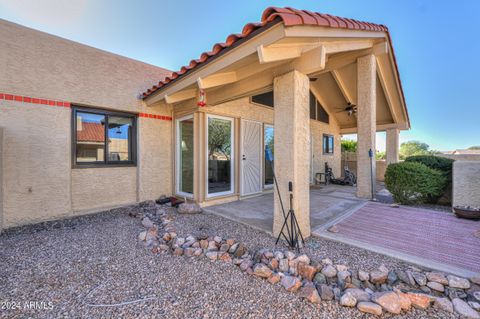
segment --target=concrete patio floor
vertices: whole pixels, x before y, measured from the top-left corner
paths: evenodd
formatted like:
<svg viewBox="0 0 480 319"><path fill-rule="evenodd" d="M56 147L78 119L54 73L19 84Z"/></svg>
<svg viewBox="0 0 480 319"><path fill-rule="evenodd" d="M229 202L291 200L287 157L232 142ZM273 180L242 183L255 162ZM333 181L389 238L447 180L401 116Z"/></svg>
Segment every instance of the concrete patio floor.
<svg viewBox="0 0 480 319"><path fill-rule="evenodd" d="M348 186L330 185L319 187L312 187L310 190L310 219L312 231L316 229L335 222L343 216L363 206L367 201L357 198L355 195L356 188ZM273 192L247 198L237 201L213 206L205 207L204 211L208 213L216 214L270 233L272 232L273 218ZM287 199L283 199L286 211L288 209L288 204Z"/></svg>

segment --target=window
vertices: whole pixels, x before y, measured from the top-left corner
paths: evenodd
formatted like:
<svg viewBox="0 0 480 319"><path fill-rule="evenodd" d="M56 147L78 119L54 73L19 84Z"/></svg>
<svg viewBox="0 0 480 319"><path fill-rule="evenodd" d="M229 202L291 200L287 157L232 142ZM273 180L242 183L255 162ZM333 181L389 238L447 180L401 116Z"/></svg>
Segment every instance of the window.
<svg viewBox="0 0 480 319"><path fill-rule="evenodd" d="M334 150L334 136L324 134L323 137L323 154L333 154Z"/></svg>
<svg viewBox="0 0 480 319"><path fill-rule="evenodd" d="M136 119L134 115L79 108L74 108L73 115L73 165L76 167L85 167L115 165L135 165L136 155Z"/></svg>
<svg viewBox="0 0 480 319"><path fill-rule="evenodd" d="M208 174L207 183L207 197L217 196L231 194L234 192L233 186L234 172L233 154L234 148L233 142L234 138L233 119L208 115L207 120L207 143L208 147L207 152L207 170Z"/></svg>
<svg viewBox="0 0 480 319"><path fill-rule="evenodd" d="M270 163L266 156L264 156L265 160L264 167L265 165L264 174L264 183L265 187L268 187L273 185L274 181L273 173L274 159L274 127L270 125L265 125L264 128L264 146L265 150L268 147L271 152L272 158L272 162Z"/></svg>
<svg viewBox="0 0 480 319"><path fill-rule="evenodd" d="M272 91L261 94L255 95L251 97L251 102L265 106L272 107L274 107L274 96L273 91Z"/></svg>
<svg viewBox="0 0 480 319"><path fill-rule="evenodd" d="M192 197L193 193L194 171L194 122L193 115L191 115L177 120L177 166L177 193L185 196Z"/></svg>
<svg viewBox="0 0 480 319"><path fill-rule="evenodd" d="M329 124L329 115L316 98L312 92L310 92L310 119L316 120L325 123Z"/></svg>

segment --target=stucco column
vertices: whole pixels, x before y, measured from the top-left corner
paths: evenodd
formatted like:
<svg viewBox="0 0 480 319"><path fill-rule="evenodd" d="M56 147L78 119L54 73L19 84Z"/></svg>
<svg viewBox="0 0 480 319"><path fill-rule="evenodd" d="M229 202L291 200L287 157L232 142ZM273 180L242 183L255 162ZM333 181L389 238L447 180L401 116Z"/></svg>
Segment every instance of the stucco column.
<svg viewBox="0 0 480 319"><path fill-rule="evenodd" d="M395 128L393 129L387 129L386 132L386 164L397 163L399 160L399 130Z"/></svg>
<svg viewBox="0 0 480 319"><path fill-rule="evenodd" d="M310 236L309 178L310 162L309 156L310 152L309 97L309 77L297 71L292 71L274 79L274 124L275 128L274 147L274 158L275 172L286 215L289 208L289 198L288 185L289 181L293 182L293 207L301 230L304 237ZM277 192L274 191L274 210L273 233L278 236L284 220Z"/></svg>
<svg viewBox="0 0 480 319"><path fill-rule="evenodd" d="M373 168L369 155L370 148L375 156L376 114L376 61L375 56L372 54L357 59L357 94L358 98L357 105L358 110L357 119L358 136L357 137L358 142L357 147L357 196L364 198L371 198L372 194L372 172L375 181L376 164L375 157L373 157Z"/></svg>

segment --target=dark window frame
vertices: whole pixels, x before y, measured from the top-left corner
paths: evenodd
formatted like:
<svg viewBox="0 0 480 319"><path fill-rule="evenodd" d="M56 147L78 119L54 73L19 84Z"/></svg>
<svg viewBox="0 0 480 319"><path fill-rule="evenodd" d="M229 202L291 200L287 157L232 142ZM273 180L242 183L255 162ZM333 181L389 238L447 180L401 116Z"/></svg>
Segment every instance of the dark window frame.
<svg viewBox="0 0 480 319"><path fill-rule="evenodd" d="M310 93L310 99L309 103L310 109L310 119L313 120L321 122L326 124L330 124L329 122L330 116L329 114L321 104L315 96L311 90ZM313 108L315 114L312 118L312 108Z"/></svg>
<svg viewBox="0 0 480 319"><path fill-rule="evenodd" d="M334 154L335 140L334 136L330 134L323 134L322 143L322 147L323 155L332 155ZM332 141L332 149L330 149L329 140L331 139Z"/></svg>
<svg viewBox="0 0 480 319"><path fill-rule="evenodd" d="M72 133L71 137L72 141L71 146L72 168L90 168L113 167L135 167L137 164L137 115L132 113L121 112L78 106L72 106L72 116L71 121ZM99 115L103 115L105 118L105 126L104 157L103 163L99 161L93 162L77 162L77 143L76 139L77 121L77 112L83 113L87 113ZM110 161L108 158L108 118L111 116L129 118L132 120L132 132L131 141L129 144L129 161Z"/></svg>
<svg viewBox="0 0 480 319"><path fill-rule="evenodd" d="M274 108L274 94L273 89L272 91L268 91L263 93L252 95L250 97L250 103L264 107L273 108ZM265 98L269 101L264 101L268 103L262 103L262 101L259 101L258 98L263 99L261 98ZM271 98L271 105L270 102L270 96Z"/></svg>

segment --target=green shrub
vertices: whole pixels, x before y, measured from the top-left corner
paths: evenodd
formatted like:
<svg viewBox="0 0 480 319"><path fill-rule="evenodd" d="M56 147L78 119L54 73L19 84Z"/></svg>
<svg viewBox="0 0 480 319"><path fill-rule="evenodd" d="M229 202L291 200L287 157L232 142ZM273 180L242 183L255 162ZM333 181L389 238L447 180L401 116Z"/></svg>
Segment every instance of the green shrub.
<svg viewBox="0 0 480 319"><path fill-rule="evenodd" d="M438 170L432 169L421 163L415 162L405 162L401 163L390 164L387 168L385 175L385 184L387 188L392 194L396 202L404 204L427 203L436 202L443 193L447 180L443 173Z"/></svg>
<svg viewBox="0 0 480 319"><path fill-rule="evenodd" d="M416 162L421 163L433 169L441 171L446 178L446 182L442 194L438 199L438 203L447 205L451 204L452 198L452 174L453 164L454 160L447 158L437 156L429 155L419 155L415 156L410 156L405 159L406 162Z"/></svg>
<svg viewBox="0 0 480 319"><path fill-rule="evenodd" d="M446 174L446 175L451 174L454 160L447 158L437 156L429 155L417 155L415 156L411 156L406 158L405 161L408 162L416 162L421 163L433 169L439 170L440 171Z"/></svg>

